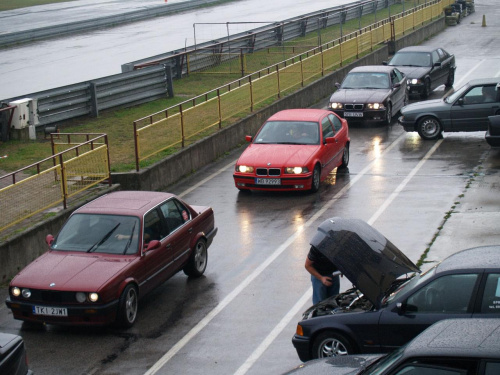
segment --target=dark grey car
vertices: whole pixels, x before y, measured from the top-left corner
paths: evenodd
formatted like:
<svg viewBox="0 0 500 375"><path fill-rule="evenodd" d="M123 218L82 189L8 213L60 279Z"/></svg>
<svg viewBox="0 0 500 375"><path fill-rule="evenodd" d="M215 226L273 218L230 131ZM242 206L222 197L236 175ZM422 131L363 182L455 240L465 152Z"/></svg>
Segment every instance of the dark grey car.
<svg viewBox="0 0 500 375"><path fill-rule="evenodd" d="M362 374L367 375L459 375L471 374L484 375L496 375L500 373L500 319L451 319L438 322L428 328L406 345L387 355L353 355L313 360L285 374L318 375Z"/></svg>
<svg viewBox="0 0 500 375"><path fill-rule="evenodd" d="M387 66L363 66L352 69L346 76L341 84L337 83L336 85L338 89L330 97L328 108L340 116L347 119L349 123L357 121L367 123L377 123L390 124L393 116L405 105L408 103L407 81L405 75L396 68Z"/></svg>
<svg viewBox="0 0 500 375"><path fill-rule="evenodd" d="M28 364L24 342L21 336L12 334L2 333L0 331L0 374L11 375L29 375L34 373L28 368Z"/></svg>
<svg viewBox="0 0 500 375"><path fill-rule="evenodd" d="M470 81L452 94L442 99L422 101L405 106L401 111L401 115L398 120L407 132L417 131L422 138L427 140L436 139L441 136L441 132L480 131L486 131L488 127L488 116L500 115L500 78L479 79Z"/></svg>
<svg viewBox="0 0 500 375"><path fill-rule="evenodd" d="M432 90L443 84L447 87L452 87L454 82L456 65L455 64L455 56L449 53L442 48L425 46L413 46L411 47L401 48L388 62L384 62L384 65L395 66L406 75L410 95L418 95L424 98L428 97Z"/></svg>
<svg viewBox="0 0 500 375"><path fill-rule="evenodd" d="M476 247L458 252L450 256L423 274L407 257L379 232L362 220L337 218L331 218L321 224L310 243L333 262L347 279L351 281L356 287L316 304L304 312L292 340L300 359L304 361L317 358L350 354L367 354L388 352L405 344L435 322L451 318L500 318L500 245Z"/></svg>

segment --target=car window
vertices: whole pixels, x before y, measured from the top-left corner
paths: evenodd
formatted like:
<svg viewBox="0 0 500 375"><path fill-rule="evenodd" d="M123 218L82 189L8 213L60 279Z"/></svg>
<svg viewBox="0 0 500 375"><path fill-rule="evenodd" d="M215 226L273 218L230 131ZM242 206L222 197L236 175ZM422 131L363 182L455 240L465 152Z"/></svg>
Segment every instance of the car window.
<svg viewBox="0 0 500 375"><path fill-rule="evenodd" d="M460 274L458 275L450 275L444 276L432 281L407 299L407 311L417 313L435 313L437 312L463 314L467 313L471 299L473 290L478 276L477 274Z"/></svg>
<svg viewBox="0 0 500 375"><path fill-rule="evenodd" d="M496 375L500 374L500 362L486 362L484 375Z"/></svg>
<svg viewBox="0 0 500 375"><path fill-rule="evenodd" d="M396 375L466 375L468 370L462 369L442 367L434 365L407 364L402 368L398 371L393 374Z"/></svg>
<svg viewBox="0 0 500 375"><path fill-rule="evenodd" d="M395 84L400 82L400 81L394 71L392 71L390 76L391 78L392 85L396 85Z"/></svg>
<svg viewBox="0 0 500 375"><path fill-rule="evenodd" d="M403 75L399 70L395 69L394 71L396 75L398 82L402 81L404 77L403 76Z"/></svg>
<svg viewBox="0 0 500 375"><path fill-rule="evenodd" d="M440 48L438 48L437 51L441 61L445 60L448 56L449 56L447 52Z"/></svg>
<svg viewBox="0 0 500 375"><path fill-rule="evenodd" d="M146 214L144 220L144 242L146 243L152 240L160 240L166 236L167 234L162 224L160 216L157 210L155 209Z"/></svg>
<svg viewBox="0 0 500 375"><path fill-rule="evenodd" d="M342 127L342 123L340 119L336 116L332 114L328 115L328 116L330 120L333 125L334 129L334 133L335 132L339 131Z"/></svg>
<svg viewBox="0 0 500 375"><path fill-rule="evenodd" d="M500 274L489 274L486 282L482 300L481 313L495 313L500 314Z"/></svg>
<svg viewBox="0 0 500 375"><path fill-rule="evenodd" d="M495 85L486 85L484 86L478 86L473 88L466 93L463 97L463 104L466 105L488 103L492 103L497 101L497 94L496 90Z"/></svg>
<svg viewBox="0 0 500 375"><path fill-rule="evenodd" d="M189 212L184 205L175 199L171 199L159 206L164 218L169 232L171 232L183 225L189 218Z"/></svg>
<svg viewBox="0 0 500 375"><path fill-rule="evenodd" d="M323 118L321 122L322 122L322 129L323 141L328 137L332 137L334 134L333 128L328 115L328 117Z"/></svg>
<svg viewBox="0 0 500 375"><path fill-rule="evenodd" d="M433 51L432 54L432 62L433 64L440 61L440 58L437 51Z"/></svg>

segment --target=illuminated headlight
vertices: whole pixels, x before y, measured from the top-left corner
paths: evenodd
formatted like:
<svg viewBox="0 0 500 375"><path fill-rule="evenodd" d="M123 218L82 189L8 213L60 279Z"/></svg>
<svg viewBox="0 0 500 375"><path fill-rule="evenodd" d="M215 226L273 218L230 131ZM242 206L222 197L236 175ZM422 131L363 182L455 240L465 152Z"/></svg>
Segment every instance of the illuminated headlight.
<svg viewBox="0 0 500 375"><path fill-rule="evenodd" d="M87 298L86 299L86 294L82 292L77 292L76 295L76 300L81 303L85 302Z"/></svg>
<svg viewBox="0 0 500 375"><path fill-rule="evenodd" d="M21 293L23 297L27 299L31 297L31 291L28 289L24 288Z"/></svg>
<svg viewBox="0 0 500 375"><path fill-rule="evenodd" d="M254 167L242 165L237 165L236 168L237 171L243 173L253 173L254 171Z"/></svg>
<svg viewBox="0 0 500 375"><path fill-rule="evenodd" d="M420 84L423 82L419 79L413 78L415 79L410 79L406 82L409 84L415 85L416 84Z"/></svg>
<svg viewBox="0 0 500 375"><path fill-rule="evenodd" d="M89 296L89 300L92 302L97 302L99 298L98 293L91 293L87 296Z"/></svg>
<svg viewBox="0 0 500 375"><path fill-rule="evenodd" d="M16 297L19 297L21 294L21 292L20 288L16 287L13 287L11 290L12 295Z"/></svg>
<svg viewBox="0 0 500 375"><path fill-rule="evenodd" d="M307 167L289 167L285 168L285 173L288 174L297 174L308 173L309 171Z"/></svg>
<svg viewBox="0 0 500 375"><path fill-rule="evenodd" d="M343 107L342 103L331 102L330 104L329 102L329 107L332 109L342 109Z"/></svg>
<svg viewBox="0 0 500 375"><path fill-rule="evenodd" d="M369 109L374 109L376 110L383 109L385 108L383 104L381 103L370 103L367 105Z"/></svg>

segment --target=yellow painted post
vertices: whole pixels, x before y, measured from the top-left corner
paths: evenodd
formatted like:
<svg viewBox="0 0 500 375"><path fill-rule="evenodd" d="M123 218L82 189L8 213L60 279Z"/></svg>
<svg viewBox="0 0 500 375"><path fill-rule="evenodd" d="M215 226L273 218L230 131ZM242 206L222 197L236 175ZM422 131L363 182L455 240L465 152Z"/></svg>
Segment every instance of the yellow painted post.
<svg viewBox="0 0 500 375"><path fill-rule="evenodd" d="M486 19L484 14L483 16L482 23L482 27L486 27L487 26L486 23Z"/></svg>

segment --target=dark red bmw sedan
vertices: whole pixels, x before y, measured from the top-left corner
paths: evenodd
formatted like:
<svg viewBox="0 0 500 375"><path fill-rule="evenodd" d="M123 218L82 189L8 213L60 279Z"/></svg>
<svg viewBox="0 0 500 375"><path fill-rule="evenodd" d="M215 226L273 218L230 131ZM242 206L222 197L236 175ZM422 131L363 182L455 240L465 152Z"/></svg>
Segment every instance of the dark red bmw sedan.
<svg viewBox="0 0 500 375"><path fill-rule="evenodd" d="M159 192L137 191L121 191L102 196L76 210L70 217L56 237L48 235L46 240L49 250L30 264L14 277L9 286L9 296L6 301L15 319L37 323L85 325L104 325L115 323L124 327L131 327L136 322L139 299L147 293L182 269L188 276L200 277L207 267L207 250L217 232L212 208L204 206L191 206L173 194Z"/></svg>
<svg viewBox="0 0 500 375"><path fill-rule="evenodd" d="M235 165L235 171L233 175L235 186L240 190L273 190L284 191L303 190L315 192L319 189L320 181L324 180L332 170L338 167L346 168L349 161L349 147L350 141L347 121L330 111L319 109L291 109L278 112L269 118L262 126L254 137L246 136L247 141L252 142L242 154Z"/></svg>

